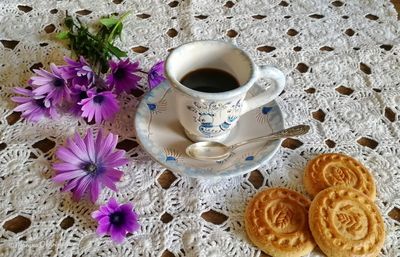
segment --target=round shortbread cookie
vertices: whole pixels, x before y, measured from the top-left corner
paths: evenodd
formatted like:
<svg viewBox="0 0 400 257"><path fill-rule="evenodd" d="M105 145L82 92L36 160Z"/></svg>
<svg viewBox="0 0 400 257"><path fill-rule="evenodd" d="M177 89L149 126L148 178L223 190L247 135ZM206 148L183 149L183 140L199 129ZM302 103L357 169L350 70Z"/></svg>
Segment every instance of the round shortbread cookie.
<svg viewBox="0 0 400 257"><path fill-rule="evenodd" d="M311 231L315 240L322 251L329 257L354 257L358 256L367 257L377 256L383 246L385 235L384 223L379 211L375 204L364 194L348 186L341 185L328 188L318 193L312 202L309 212L309 222Z"/></svg>
<svg viewBox="0 0 400 257"><path fill-rule="evenodd" d="M294 257L306 255L312 251L315 246L315 243L310 232L308 222L308 210L311 202L304 196L292 190L281 188L272 188L260 192L248 203L245 214L245 225L247 233L250 239L256 246L269 255L276 257Z"/></svg>
<svg viewBox="0 0 400 257"><path fill-rule="evenodd" d="M304 183L306 191L311 195L314 196L319 192L324 189L332 186L345 185L349 186L365 194L373 200L376 198L376 188L374 180L372 176L368 171L361 163L349 156L343 154L333 153L325 154L320 155L308 162L304 175Z"/></svg>

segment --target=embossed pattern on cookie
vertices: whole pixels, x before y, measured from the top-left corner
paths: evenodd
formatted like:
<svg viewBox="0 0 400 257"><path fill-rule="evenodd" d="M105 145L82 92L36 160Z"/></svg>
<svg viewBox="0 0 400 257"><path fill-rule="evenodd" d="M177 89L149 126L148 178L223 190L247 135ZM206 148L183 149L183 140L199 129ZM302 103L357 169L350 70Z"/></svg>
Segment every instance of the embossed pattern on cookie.
<svg viewBox="0 0 400 257"><path fill-rule="evenodd" d="M302 256L308 254L314 248L315 244L308 226L308 210L310 205L310 201L302 195L292 190L281 188L272 188L260 192L250 201L246 209L245 218L245 224L247 233L252 242L258 247L266 253L276 257L297 256Z"/></svg>
<svg viewBox="0 0 400 257"><path fill-rule="evenodd" d="M361 163L349 156L342 154L333 153L329 154L324 154L320 155L308 162L304 175L304 184L308 193L314 196L320 191L331 186L346 185L354 188L365 194L374 200L376 196L376 188L374 180L372 176L368 171Z"/></svg>
<svg viewBox="0 0 400 257"><path fill-rule="evenodd" d="M318 193L312 202L309 212L309 222L311 231L320 249L329 257L340 257L357 256L370 257L378 255L383 245L385 237L385 233L383 220L376 205L364 194L350 187L341 185L328 188Z"/></svg>

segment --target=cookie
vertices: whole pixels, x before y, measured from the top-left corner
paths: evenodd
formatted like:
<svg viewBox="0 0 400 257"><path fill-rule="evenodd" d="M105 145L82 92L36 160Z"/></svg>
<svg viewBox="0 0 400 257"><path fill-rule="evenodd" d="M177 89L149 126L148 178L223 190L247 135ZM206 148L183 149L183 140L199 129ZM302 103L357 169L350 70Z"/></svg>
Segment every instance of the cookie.
<svg viewBox="0 0 400 257"><path fill-rule="evenodd" d="M272 256L279 257L294 257L306 255L312 251L315 246L315 243L310 232L308 222L308 210L310 205L310 201L302 195L292 190L281 188L272 188L260 192L248 203L245 214L245 225L248 236L253 243L264 252Z"/></svg>
<svg viewBox="0 0 400 257"><path fill-rule="evenodd" d="M338 186L330 187L318 193L312 202L309 211L309 222L311 231L316 242L322 251L329 257L354 257L358 256L367 257L377 256L383 245L385 236L384 223L380 213L378 209L372 200L364 194L350 187L341 185L343 186Z"/></svg>
<svg viewBox="0 0 400 257"><path fill-rule="evenodd" d="M323 189L333 186L342 185L347 185L356 189L365 194L373 200L376 198L376 188L374 180L372 176L362 164L353 158L343 154L333 153L329 154L324 154L320 155L308 162L304 175L304 183L306 191L311 195L314 196Z"/></svg>

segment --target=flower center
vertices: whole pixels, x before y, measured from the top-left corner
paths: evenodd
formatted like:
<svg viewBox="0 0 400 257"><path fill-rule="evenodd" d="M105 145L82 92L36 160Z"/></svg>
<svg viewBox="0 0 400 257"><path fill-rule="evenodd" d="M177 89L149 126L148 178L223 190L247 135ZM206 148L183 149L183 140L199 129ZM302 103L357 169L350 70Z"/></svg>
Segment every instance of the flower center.
<svg viewBox="0 0 400 257"><path fill-rule="evenodd" d="M112 225L116 226L120 226L120 225L124 224L124 218L125 220L123 213L119 211L112 213L109 217L109 221Z"/></svg>
<svg viewBox="0 0 400 257"><path fill-rule="evenodd" d="M63 87L64 85L64 80L62 79L55 79L54 82L54 86L57 87Z"/></svg>
<svg viewBox="0 0 400 257"><path fill-rule="evenodd" d="M44 97L43 99L39 99L35 100L36 105L37 105L42 108L46 108L44 101Z"/></svg>
<svg viewBox="0 0 400 257"><path fill-rule="evenodd" d="M88 173L96 173L97 171L97 166L93 163L88 163L84 165L83 169Z"/></svg>
<svg viewBox="0 0 400 257"><path fill-rule="evenodd" d="M104 96L100 95L96 95L93 99L94 103L102 104L101 103L103 102L104 98Z"/></svg>
<svg viewBox="0 0 400 257"><path fill-rule="evenodd" d="M79 95L80 100L81 99L84 99L88 97L87 92L85 91L81 91Z"/></svg>
<svg viewBox="0 0 400 257"><path fill-rule="evenodd" d="M115 73L114 74L115 78L117 78L119 80L124 78L125 74L125 70L123 69L117 69Z"/></svg>

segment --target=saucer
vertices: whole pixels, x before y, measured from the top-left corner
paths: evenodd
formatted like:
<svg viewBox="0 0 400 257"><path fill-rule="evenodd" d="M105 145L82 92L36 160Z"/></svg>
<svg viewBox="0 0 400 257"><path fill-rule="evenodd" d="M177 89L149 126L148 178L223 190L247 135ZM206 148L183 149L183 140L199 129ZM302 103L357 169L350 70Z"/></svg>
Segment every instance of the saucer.
<svg viewBox="0 0 400 257"><path fill-rule="evenodd" d="M167 81L163 83L145 95L138 106L135 118L135 126L137 138L142 147L158 162L171 171L192 177L203 178L218 178L236 176L252 171L267 161L276 153L280 146L282 140L276 140L268 142L258 142L248 144L237 149L226 159L222 161L201 161L190 158L185 152L186 147L193 143L186 136L183 128L178 121L175 108L175 102L172 88L168 85ZM236 126L231 132L225 143L229 145L253 138L267 135L275 131L284 129L283 118L280 107L273 101L263 106L255 109L241 116ZM248 93L247 97L258 94L262 90L258 85L254 85Z"/></svg>

